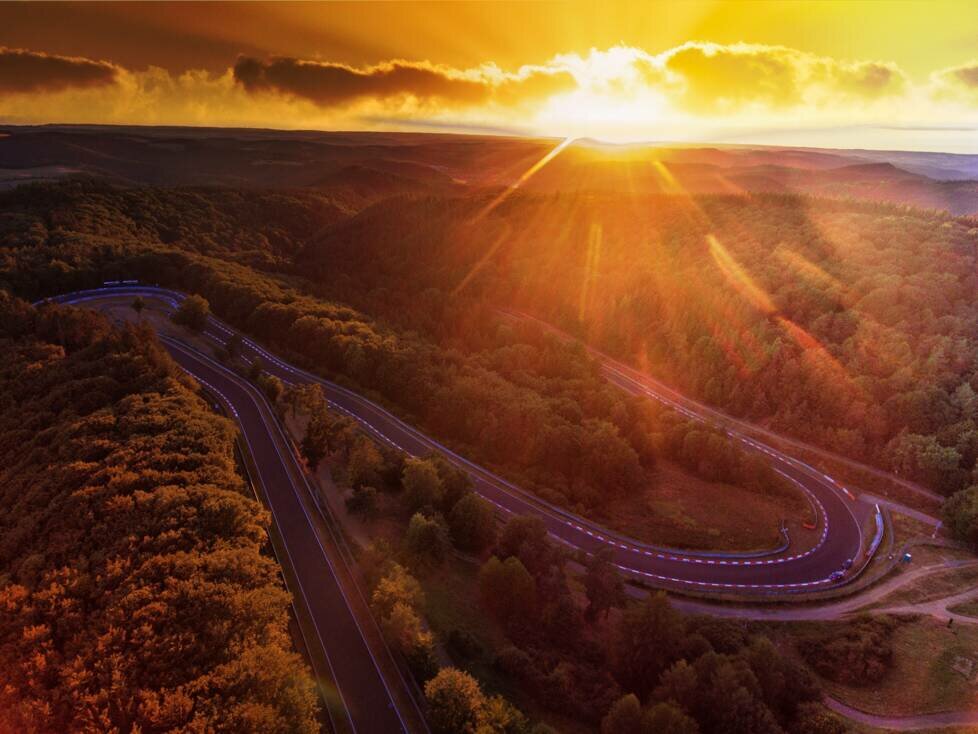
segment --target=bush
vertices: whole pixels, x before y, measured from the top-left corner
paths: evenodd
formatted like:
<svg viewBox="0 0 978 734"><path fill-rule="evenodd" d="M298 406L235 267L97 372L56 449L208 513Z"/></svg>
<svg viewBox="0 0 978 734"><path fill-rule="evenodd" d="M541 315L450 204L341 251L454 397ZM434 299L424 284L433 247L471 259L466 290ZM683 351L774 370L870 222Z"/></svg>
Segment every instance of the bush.
<svg viewBox="0 0 978 734"><path fill-rule="evenodd" d="M480 595L484 606L504 624L511 627L518 623L527 623L534 614L536 607L536 582L518 558L510 556L504 562L494 555L482 567L479 574Z"/></svg>
<svg viewBox="0 0 978 734"><path fill-rule="evenodd" d="M893 653L891 641L892 635L899 622L890 616L877 617L864 617L852 622L832 623L826 632L799 640L798 649L811 667L822 676L834 682L855 686L864 686L881 681L891 669Z"/></svg>
<svg viewBox="0 0 978 734"><path fill-rule="evenodd" d="M972 486L955 494L944 503L942 511L944 521L956 538L969 544L974 548L978 548L978 486Z"/></svg>
<svg viewBox="0 0 978 734"><path fill-rule="evenodd" d="M172 321L177 324L185 326L194 331L200 332L204 330L210 313L210 309L208 301L200 296L196 295L190 295L183 300L177 310L172 317Z"/></svg>
<svg viewBox="0 0 978 734"><path fill-rule="evenodd" d="M450 653L455 657L465 660L472 660L482 657L485 651L483 646L476 637L466 630L456 629L451 630L447 637L446 643Z"/></svg>
<svg viewBox="0 0 978 734"><path fill-rule="evenodd" d="M352 488L350 496L346 498L345 505L350 512L361 515L365 517L371 517L375 515L377 511L378 493L374 487L368 486L357 486Z"/></svg>

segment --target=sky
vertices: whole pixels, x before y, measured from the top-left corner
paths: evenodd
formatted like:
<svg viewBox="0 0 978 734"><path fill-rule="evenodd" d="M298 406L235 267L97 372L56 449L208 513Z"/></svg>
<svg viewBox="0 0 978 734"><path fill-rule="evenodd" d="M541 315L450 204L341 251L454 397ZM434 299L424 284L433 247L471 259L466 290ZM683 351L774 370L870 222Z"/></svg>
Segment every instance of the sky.
<svg viewBox="0 0 978 734"><path fill-rule="evenodd" d="M964 1L896 2L621 2L602 0L598 2L306 3L0 3L0 121L23 124L50 123L156 124L342 130L426 130L592 138L612 142L712 142L941 151L978 153L978 4Z"/></svg>

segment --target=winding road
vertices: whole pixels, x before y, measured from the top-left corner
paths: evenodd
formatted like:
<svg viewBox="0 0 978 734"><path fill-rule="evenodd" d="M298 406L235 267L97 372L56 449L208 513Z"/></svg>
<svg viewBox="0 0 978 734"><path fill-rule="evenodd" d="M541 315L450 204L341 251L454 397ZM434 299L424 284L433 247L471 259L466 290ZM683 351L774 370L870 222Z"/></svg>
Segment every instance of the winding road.
<svg viewBox="0 0 978 734"><path fill-rule="evenodd" d="M241 334L242 357L249 361L260 358L265 370L288 384L319 382L332 408L347 414L378 439L414 456L438 451L470 474L476 490L504 514L533 514L543 519L553 537L567 546L589 552L610 546L619 569L631 577L657 585L703 590L771 594L828 588L841 582L830 577L849 559L861 560L862 538L856 503L844 488L811 467L726 426L729 436L766 455L774 466L808 495L817 514L817 541L803 550L788 543L772 553L738 554L700 553L660 548L626 538L543 501L454 452L358 394L288 363ZM220 400L239 425L296 580L293 594L300 599L312 622L316 639L305 642L319 651L312 661L325 661L326 670L317 670L317 677L335 681L347 721L333 722L334 728L356 732L424 731L423 719L388 650L366 626L372 622L364 600L352 593L347 570L317 529L310 489L271 407L258 389L186 340L167 335L160 340L178 364ZM127 282L50 298L57 303L101 308L141 296L147 304L171 313L185 296L175 291ZM236 331L212 315L202 336L214 346L224 345ZM711 422L711 418L683 404L673 407L692 417Z"/></svg>
<svg viewBox="0 0 978 734"><path fill-rule="evenodd" d="M265 371L290 384L319 382L332 407L353 417L369 434L412 456L437 451L470 473L477 491L505 514L533 514L543 519L553 537L565 545L588 552L610 547L618 568L631 577L654 585L703 591L729 591L744 595L771 595L829 588L849 581L832 577L852 558L854 572L864 563L860 511L864 520L867 510L847 489L809 465L783 453L693 405L676 399L667 388L662 393L627 372L611 372L608 377L625 389L651 395L692 418L719 426L732 438L767 457L771 464L808 495L817 514L816 541L802 549L789 542L775 552L747 554L691 552L657 547L629 539L547 503L454 452L358 394L290 364L241 334L242 357L249 361L260 358ZM311 488L268 401L256 387L199 349L192 338L179 338L174 332L160 339L177 363L222 403L239 425L298 586L291 589L311 617L316 639L306 639L307 645L318 648L328 670L316 670L319 677L335 681L347 720L333 723L335 729L356 732L426 731L423 718L385 644L377 642L377 631L363 597L350 592L349 573L318 529ZM58 296L47 301L98 308L121 305L140 295L149 306L171 313L185 296L180 292L128 282ZM215 348L238 332L212 315L202 336Z"/></svg>
<svg viewBox="0 0 978 734"><path fill-rule="evenodd" d="M470 473L477 491L505 514L535 514L543 519L553 537L567 546L589 552L609 547L621 572L648 584L707 591L730 591L742 595L784 593L830 588L846 581L830 578L853 558L854 570L860 566L863 542L859 512L866 513L866 507L855 501L845 488L817 470L754 439L727 428L729 436L766 455L774 466L810 497L818 512L817 541L808 548L796 548L790 543L771 553L747 554L683 551L659 547L627 538L558 507L549 504L479 466L397 418L387 410L354 392L287 363L242 334L242 355L247 359L260 358L266 371L289 384L319 382L332 407L351 416L378 439L415 456L437 451ZM185 296L177 291L127 283L68 294L49 299L62 303L97 307L124 298L142 297L147 303L156 301L172 311ZM166 346L191 375L214 381L220 390L239 379L226 370L219 376L214 374L214 360L209 371L203 371L201 359L189 360L177 340L166 340ZM203 334L216 345L223 345L236 331L212 315ZM676 409L694 418L710 422L711 415L702 415L682 404ZM238 420L246 437L256 430L252 420Z"/></svg>

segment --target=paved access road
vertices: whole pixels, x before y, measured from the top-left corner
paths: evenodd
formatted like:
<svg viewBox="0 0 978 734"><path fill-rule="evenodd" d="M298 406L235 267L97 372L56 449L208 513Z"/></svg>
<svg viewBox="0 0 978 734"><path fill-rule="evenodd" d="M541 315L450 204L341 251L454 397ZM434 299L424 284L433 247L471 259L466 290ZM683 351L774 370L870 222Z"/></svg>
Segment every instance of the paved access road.
<svg viewBox="0 0 978 734"><path fill-rule="evenodd" d="M301 493L306 491L301 472L267 402L257 389L218 363L170 339L163 339L164 344L176 362L223 402L240 426L281 538L299 586L294 592L309 612L317 639L306 641L311 644L319 643L346 710L348 722L334 722L334 728L344 729L347 723L353 732L377 732L422 731L413 725L420 717L403 696L399 707L396 696L388 689L388 680L375 657L386 654L386 650L372 651L360 626L369 620L359 620L349 597L351 590L342 586L337 576L336 562L317 533L308 505L303 502Z"/></svg>
<svg viewBox="0 0 978 734"><path fill-rule="evenodd" d="M471 474L477 491L507 514L535 514L544 520L553 536L565 545L589 552L610 546L619 569L631 577L651 584L705 591L728 591L740 594L784 594L828 588L841 582L830 577L852 558L856 569L860 563L862 536L856 513L859 506L838 483L807 465L750 438L743 437L728 429L732 440L745 440L752 449L763 452L779 470L805 490L818 510L818 540L807 549L791 545L769 554L712 554L659 548L626 538L560 508L548 504L460 456L362 396L287 363L242 334L243 356L250 359L260 356L266 371L289 383L319 382L333 407L352 416L379 439L415 456L437 450ZM135 284L125 284L69 294L52 299L65 303L94 306L121 298L143 297L147 301L172 310L185 295L174 291ZM216 344L222 344L236 331L213 316L204 334ZM194 377L213 378L213 372L203 373L198 364L183 358L182 364ZM246 437L263 430L250 419L239 421ZM676 408L692 417L713 422L712 416L699 414L693 407L680 405ZM168 349L177 346L167 341Z"/></svg>
<svg viewBox="0 0 978 734"><path fill-rule="evenodd" d="M160 339L177 364L190 374L221 402L239 426L257 473L253 478L261 485L298 587L290 589L311 620L314 637L306 637L317 679L324 688L335 682L343 712L329 712L334 732L360 734L389 734L393 732L427 732L424 720L386 647L380 641L379 632L368 611L338 553L317 529L314 508L310 507L308 485L269 404L257 388L210 357L172 338ZM68 296L57 300L67 303L86 303Z"/></svg>

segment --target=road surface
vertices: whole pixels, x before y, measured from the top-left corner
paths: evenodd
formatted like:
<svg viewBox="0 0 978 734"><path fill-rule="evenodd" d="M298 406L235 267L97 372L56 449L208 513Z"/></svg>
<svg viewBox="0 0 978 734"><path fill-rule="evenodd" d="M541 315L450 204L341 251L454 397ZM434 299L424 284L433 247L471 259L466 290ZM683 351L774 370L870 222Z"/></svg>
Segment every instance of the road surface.
<svg viewBox="0 0 978 734"><path fill-rule="evenodd" d="M846 582L830 578L851 558L859 568L862 537L856 501L835 481L807 465L750 438L748 445L767 456L774 466L807 493L818 510L817 542L806 548L789 546L769 554L741 554L692 552L660 548L624 537L563 509L550 505L459 455L362 396L285 362L252 340L242 335L242 355L248 359L260 358L266 371L288 383L320 382L332 407L353 417L370 433L400 450L416 456L438 451L471 474L476 490L505 514L533 514L542 518L554 538L569 547L591 552L610 547L617 567L631 578L654 585L697 590L767 595L824 589ZM148 303L158 302L171 311L185 295L174 291L130 283L74 293L51 299L63 303L94 306L139 295ZM236 331L212 316L204 334L216 344L224 344ZM181 363L194 377L213 378L213 370L201 375L200 361L192 363L184 357ZM251 419L240 421L244 435L265 430ZM683 411L698 418L693 410L681 405Z"/></svg>
<svg viewBox="0 0 978 734"><path fill-rule="evenodd" d="M855 722L887 731L918 731L948 728L969 728L978 725L978 711L962 711L904 716L887 716L872 714L849 706L833 698L826 696L824 702L828 708Z"/></svg>
<svg viewBox="0 0 978 734"><path fill-rule="evenodd" d="M388 653L384 649L372 650L361 628L349 588L344 588L338 577L337 559L324 545L302 494L305 490L302 474L267 402L256 388L218 363L171 339L163 338L162 342L176 362L222 402L241 427L243 436L257 471L257 479L261 485L299 587L293 590L310 614L316 637L307 644L319 644L346 709L347 721L334 722L334 727L364 734L410 731L424 731L420 713L410 703L410 693L396 697L388 687L390 678L397 684L396 676L381 672L381 663L376 658ZM397 671L389 659L386 671Z"/></svg>

